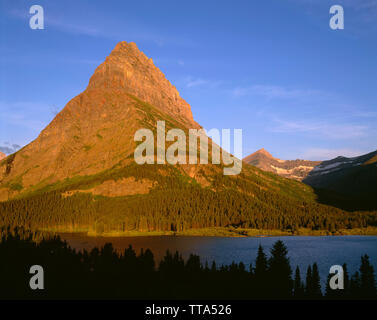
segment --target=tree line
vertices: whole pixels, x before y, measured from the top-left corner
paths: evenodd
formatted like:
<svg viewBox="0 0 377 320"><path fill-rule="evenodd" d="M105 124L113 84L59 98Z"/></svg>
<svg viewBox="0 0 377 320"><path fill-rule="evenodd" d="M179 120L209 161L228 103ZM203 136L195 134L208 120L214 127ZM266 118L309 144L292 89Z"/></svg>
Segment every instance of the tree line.
<svg viewBox="0 0 377 320"><path fill-rule="evenodd" d="M330 232L335 232L342 229L364 228L370 226L377 226L377 215L372 212L347 212L310 202L285 201L275 205L271 196L264 201L233 190L215 192L211 190L193 186L180 189L168 190L156 190L146 195L113 198L96 196L86 193L78 193L65 198L60 192L54 191L29 198L14 200L0 203L0 226L7 227L16 227L21 226L33 230L49 229L59 227L72 230L83 229L99 233L115 231L120 232L136 230L141 231L184 231L189 229L213 227L235 227L270 230L287 230L295 232L300 228L306 228L312 230L326 230Z"/></svg>
<svg viewBox="0 0 377 320"><path fill-rule="evenodd" d="M94 248L89 252L85 250L77 252L58 237L43 237L37 241L33 240L35 235L27 230L3 230L0 246L0 298L5 299L19 298L26 299L68 298L73 299L93 298L152 299L377 299L374 270L367 255L362 256L360 270L350 277L347 270L347 266L343 264L344 272L344 290L332 290L328 284L322 291L317 263L308 267L305 279L301 279L301 273L298 266L293 274L285 244L281 241L277 241L270 250L269 256L259 247L256 260L248 269L243 262L218 266L215 261L210 265L202 263L199 256L191 255L185 261L179 252L167 253L158 265L155 261L153 254L148 248L137 254L131 246L120 253L114 250L110 243L101 248ZM30 275L29 271L30 265L41 265L44 269L45 289L33 291L29 286Z"/></svg>
<svg viewBox="0 0 377 320"><path fill-rule="evenodd" d="M301 228L334 232L343 229L364 228L368 226L377 226L377 212L350 212L316 202L310 187L262 172L249 166L236 178L213 172L200 172L211 184L205 188L173 166L143 165L131 165L118 169L114 169L91 176L73 178L25 195L21 198L0 203L0 227L15 227L22 226L31 230L37 230L58 228L73 230L81 229L98 232L151 231L172 231L176 232L199 228L216 227L235 227L272 230L289 230L294 232ZM141 194L119 197L107 197L95 195L84 191L109 180L115 180L132 176L138 181L145 179L154 182L155 187L147 194ZM71 192L79 189L83 192Z"/></svg>

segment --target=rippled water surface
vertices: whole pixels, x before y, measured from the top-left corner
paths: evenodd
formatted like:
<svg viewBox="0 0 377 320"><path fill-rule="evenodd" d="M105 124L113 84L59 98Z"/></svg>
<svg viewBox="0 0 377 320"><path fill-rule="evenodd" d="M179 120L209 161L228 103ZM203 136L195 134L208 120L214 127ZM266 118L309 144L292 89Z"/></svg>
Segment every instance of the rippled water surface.
<svg viewBox="0 0 377 320"><path fill-rule="evenodd" d="M372 263L377 271L377 236L322 236L318 237L302 236L254 238L204 237L181 237L165 236L133 237L89 237L84 234L61 234L61 237L67 241L69 245L78 250L85 249L89 250L96 246L100 247L110 241L116 249L122 251L131 244L138 253L142 247L151 249L157 261L161 259L167 250L172 251L178 250L186 259L190 253L198 254L203 262L211 263L214 259L218 265L242 261L247 265L254 263L259 245L260 243L268 254L275 240L283 240L288 248L291 263L293 270L298 264L303 275L310 263L318 262L322 282L326 279L331 265L347 263L349 271L353 273L359 268L361 254L368 254Z"/></svg>

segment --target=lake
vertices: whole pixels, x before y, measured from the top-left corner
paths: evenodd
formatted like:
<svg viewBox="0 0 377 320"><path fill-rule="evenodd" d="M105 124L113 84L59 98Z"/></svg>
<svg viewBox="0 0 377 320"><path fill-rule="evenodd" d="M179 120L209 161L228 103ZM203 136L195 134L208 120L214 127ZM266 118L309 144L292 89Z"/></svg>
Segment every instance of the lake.
<svg viewBox="0 0 377 320"><path fill-rule="evenodd" d="M89 250L95 247L101 247L106 243L111 242L116 250L122 251L130 245L138 252L142 249L151 249L157 262L164 256L167 250L174 252L178 250L185 259L192 253L199 255L202 262L208 261L209 265L215 260L218 266L222 264L229 265L232 261L245 263L248 267L251 262L254 266L259 244L261 244L268 254L274 242L281 239L287 246L293 272L298 264L300 268L302 277L305 277L307 267L314 262L318 263L322 284L326 281L329 270L332 265L347 263L349 272L353 274L359 268L361 255L368 254L376 271L377 269L377 236L295 236L258 238L254 237L235 238L227 237L200 237L170 236L112 237L89 237L85 234L73 233L59 234L72 247L78 250L85 249Z"/></svg>

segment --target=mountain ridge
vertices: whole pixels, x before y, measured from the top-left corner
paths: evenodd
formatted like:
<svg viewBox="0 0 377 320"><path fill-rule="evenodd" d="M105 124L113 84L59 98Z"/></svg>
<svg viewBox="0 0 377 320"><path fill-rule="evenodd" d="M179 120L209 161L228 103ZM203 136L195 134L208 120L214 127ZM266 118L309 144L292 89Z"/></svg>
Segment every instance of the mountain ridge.
<svg viewBox="0 0 377 320"><path fill-rule="evenodd" d="M192 165L149 164L137 165L134 159L134 151L138 143L134 141L135 132L143 127L156 132L156 121L165 121L167 130L177 128L187 132L190 128L201 128L192 118L190 106L179 97L176 90L145 55L138 51L136 46L122 42L96 70L84 92L73 98L33 142L0 162L0 226L26 226L32 230L83 230L100 233L112 231L123 232L130 230L147 231L180 231L190 229L213 227L296 230L301 227L308 228L329 229L333 223L344 228L348 225L364 228L370 219L360 219L359 214L347 213L339 209L316 202L316 195L310 186L266 172L245 163L240 174L235 176L227 176L223 174L224 163ZM318 220L319 215L327 219Z"/></svg>
<svg viewBox="0 0 377 320"><path fill-rule="evenodd" d="M186 101L182 99L175 86L170 83L160 69L153 64L153 59L148 57L138 49L137 45L133 42L128 43L124 41L118 43L103 63L98 66L89 81L87 89L106 88L122 89L144 101L159 108L168 113L180 118L185 122L187 121L190 125L197 125L194 121L190 106Z"/></svg>
<svg viewBox="0 0 377 320"><path fill-rule="evenodd" d="M302 181L313 168L321 163L320 161L300 160L302 159L290 160L282 160L278 158L273 157L269 152L262 148L248 156L242 160L247 163L257 167L265 171L272 172L284 177L297 180Z"/></svg>
<svg viewBox="0 0 377 320"><path fill-rule="evenodd" d="M273 172L284 177L301 181L309 185L314 188L318 194L319 201L352 210L358 209L369 210L373 210L377 208L377 173L377 150L363 155L349 158L342 156L338 156L333 159L322 161L294 160L286 160L282 161L276 158L267 157L262 153L258 151L243 159L250 164L255 166L265 171ZM305 168L304 171L299 169Z"/></svg>
<svg viewBox="0 0 377 320"><path fill-rule="evenodd" d="M45 185L80 174L87 175L111 168L121 160L131 156L136 145L133 139L134 133L143 121L145 126L152 125L144 122L146 114L150 118L151 112L156 115L163 113L165 119L174 119L175 127L189 126L193 128L201 128L193 119L190 106L180 97L178 92L164 76L160 70L141 52L134 43L120 42L101 65L97 68L92 76L86 89L68 102L64 108L40 134L35 140L17 152L9 156L6 161L1 161L0 172L0 200L4 200L11 195L16 195L21 189L31 187L37 181ZM139 100L134 94L141 95L146 101ZM159 105L154 107L151 103Z"/></svg>
<svg viewBox="0 0 377 320"><path fill-rule="evenodd" d="M323 161L311 171L303 181L304 182L314 187L327 189L343 193L354 194L361 194L369 189L373 189L373 185L377 182L376 170L377 150L363 155L349 158L348 157L340 156L330 160ZM363 185L359 185L358 179L363 180ZM355 184L358 184L357 189Z"/></svg>

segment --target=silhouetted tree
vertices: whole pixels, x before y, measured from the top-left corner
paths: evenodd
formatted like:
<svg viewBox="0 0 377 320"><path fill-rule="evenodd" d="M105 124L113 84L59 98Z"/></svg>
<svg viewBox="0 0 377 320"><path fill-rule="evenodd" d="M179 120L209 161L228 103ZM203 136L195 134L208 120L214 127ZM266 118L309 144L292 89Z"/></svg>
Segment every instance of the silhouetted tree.
<svg viewBox="0 0 377 320"><path fill-rule="evenodd" d="M263 247L260 245L259 244L258 251L255 265L255 269L254 272L256 277L261 278L265 278L267 273L268 265L267 257L265 253L264 252Z"/></svg>
<svg viewBox="0 0 377 320"><path fill-rule="evenodd" d="M293 291L295 299L296 298L303 298L304 296L304 285L301 279L300 270L298 266L296 268L294 282L294 291Z"/></svg>
<svg viewBox="0 0 377 320"><path fill-rule="evenodd" d="M81 299L96 299L100 298L121 299L206 299L298 298L302 296L303 288L299 268L296 268L294 287L294 291L291 290L291 273L285 245L281 241L275 243L271 251L271 256L268 261L260 245L254 274L246 270L243 262L217 267L214 261L211 268L203 268L198 256L192 255L185 261L177 251L173 255L168 251L156 269L152 252L147 249L137 254L131 246L121 254L108 244L99 249L95 248L90 251L77 252L58 237L41 235L20 229L3 230L0 243L0 299L30 298L35 299L51 299L60 298ZM374 273L367 256L363 256L360 270L362 277L357 272L350 280L350 298L377 298L372 295L374 286ZM30 275L29 270L30 266L37 263L45 267L45 291L32 291L29 286ZM317 265L308 266L306 291L308 299L318 297L319 279ZM261 288L255 285L260 282Z"/></svg>
<svg viewBox="0 0 377 320"><path fill-rule="evenodd" d="M314 263L312 269L312 297L316 299L321 298L322 296L320 280L320 278L317 263Z"/></svg>
<svg viewBox="0 0 377 320"><path fill-rule="evenodd" d="M292 277L291 279L292 271L288 256L287 257L288 251L282 240L278 240L273 246L271 250L271 256L269 260L268 267L268 281L272 286L277 297L281 297L286 298L292 296Z"/></svg>
<svg viewBox="0 0 377 320"><path fill-rule="evenodd" d="M361 298L361 285L360 276L359 272L355 272L350 281L350 295L352 298L353 299L357 299Z"/></svg>
<svg viewBox="0 0 377 320"><path fill-rule="evenodd" d="M313 290L312 287L312 282L313 284L312 277L312 269L310 264L307 269L306 278L305 295L306 297L310 298L312 295Z"/></svg>
<svg viewBox="0 0 377 320"><path fill-rule="evenodd" d="M361 257L360 275L360 289L362 296L362 298L369 299L375 298L376 294L376 287L374 275L374 269L372 265L370 264L368 255L365 255Z"/></svg>
<svg viewBox="0 0 377 320"><path fill-rule="evenodd" d="M268 264L267 257L261 245L259 245L258 250L255 266L254 272L255 280L255 285L256 291L259 291L261 297L267 296L269 290L268 285L269 285L267 276Z"/></svg>

